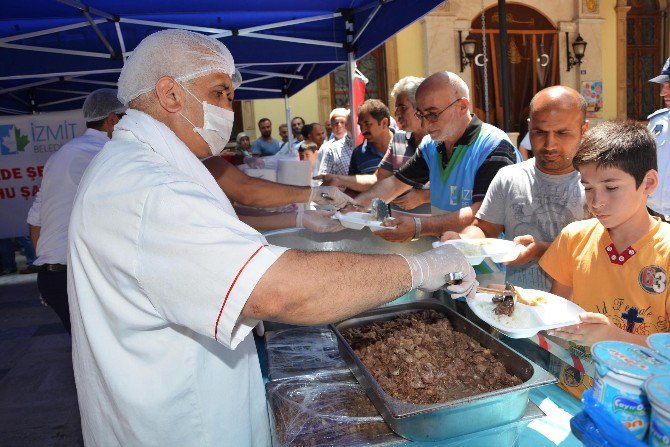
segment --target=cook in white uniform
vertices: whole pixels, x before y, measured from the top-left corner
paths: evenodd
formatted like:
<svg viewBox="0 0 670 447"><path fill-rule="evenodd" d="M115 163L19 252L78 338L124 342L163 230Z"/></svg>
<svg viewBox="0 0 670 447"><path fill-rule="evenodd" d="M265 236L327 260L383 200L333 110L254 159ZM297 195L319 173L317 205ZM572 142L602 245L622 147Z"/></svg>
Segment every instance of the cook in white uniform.
<svg viewBox="0 0 670 447"><path fill-rule="evenodd" d="M474 271L455 249L445 246L415 256L346 254L334 252L308 253L269 245L259 232L238 220L228 198L198 158L221 152L229 137L233 119L232 112L234 61L226 46L214 39L187 30L166 30L145 37L126 62L119 78L119 99L130 108L117 126L110 141L90 165L80 184L70 222L68 285L73 329L73 361L85 443L89 446L261 446L270 445L268 419L261 373L254 342L249 332L261 318L298 324L319 324L339 320L396 298L414 287L432 291L444 285L448 272L464 271L465 281L449 288L456 296L474 293ZM267 184L266 195L291 193L289 187ZM301 281L291 281L299 271Z"/></svg>
<svg viewBox="0 0 670 447"><path fill-rule="evenodd" d="M648 199L647 204L650 209L666 221L670 221L670 110L670 58L668 58L665 63L659 76L652 78L649 82L661 84L661 88L660 95L663 99L666 107L655 112L648 117L649 121L648 128L654 136L656 141L659 178L659 186L653 194Z"/></svg>
<svg viewBox="0 0 670 447"><path fill-rule="evenodd" d="M29 212L27 220L29 224L31 236L37 253L37 260L33 263L38 269L38 288L43 299L58 315L67 331L71 332L67 290L67 246L69 221L77 188L86 168L111 137L114 126L119 120L126 108L118 99L116 89L105 88L92 91L85 99L82 110L87 128L83 135L75 138L65 144L49 158L46 164L40 190Z"/></svg>

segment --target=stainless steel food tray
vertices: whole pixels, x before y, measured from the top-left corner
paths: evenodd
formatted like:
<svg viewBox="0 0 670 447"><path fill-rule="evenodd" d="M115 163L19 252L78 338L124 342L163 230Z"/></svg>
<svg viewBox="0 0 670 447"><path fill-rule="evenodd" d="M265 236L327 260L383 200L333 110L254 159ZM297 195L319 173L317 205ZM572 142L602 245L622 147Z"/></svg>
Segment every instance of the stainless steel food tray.
<svg viewBox="0 0 670 447"><path fill-rule="evenodd" d="M375 411L376 417L359 408L355 413L349 413L345 407L345 401L348 394L340 391L364 390L347 369L346 374L338 374L325 377L318 375L305 375L267 383L266 390L273 442L273 447L296 446L344 446L363 445L373 447L408 446L408 441L396 435ZM532 420L546 416L533 402L529 402L524 415L518 420L506 425L485 430L472 434L462 435L440 442L440 447L504 446L515 446L520 433ZM341 405L334 403L331 398L324 395L329 389L337 391L337 400ZM383 423L384 430L378 423Z"/></svg>
<svg viewBox="0 0 670 447"><path fill-rule="evenodd" d="M556 382L556 378L539 366L514 351L451 309L433 300L424 301L376 309L364 313L331 326L336 335L341 355L388 425L399 435L414 441L436 441L472 433L507 424L517 420L523 416L527 406L529 393L532 388ZM371 322L389 320L402 314L411 313L428 309L433 309L447 316L456 331L465 333L485 347L492 350L497 359L503 363L509 372L521 378L523 382L519 385L470 397L437 404L415 404L399 401L385 392L356 355L340 332L349 328L362 326Z"/></svg>

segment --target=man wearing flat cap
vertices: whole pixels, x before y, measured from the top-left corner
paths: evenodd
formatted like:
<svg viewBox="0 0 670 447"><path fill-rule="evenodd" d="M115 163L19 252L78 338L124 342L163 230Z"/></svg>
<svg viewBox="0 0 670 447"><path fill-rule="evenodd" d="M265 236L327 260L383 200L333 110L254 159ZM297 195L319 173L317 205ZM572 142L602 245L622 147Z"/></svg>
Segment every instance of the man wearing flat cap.
<svg viewBox="0 0 670 447"><path fill-rule="evenodd" d="M236 81L233 57L219 40L186 30L166 30L149 35L136 47L122 69L118 83L120 100L129 107L110 141L91 164L80 184L71 218L68 263L68 279L73 335L73 361L84 439L87 446L265 446L271 444L263 381L251 329L262 319L308 325L338 321L391 300L412 289L435 290L445 285L448 273L464 272L463 283L447 287L454 296L474 295L476 283L473 270L456 248L444 246L414 256L357 254L333 252L309 253L268 244L265 237L239 220L227 195L235 193L235 186L218 183L199 159L219 154L229 139L233 121L232 103ZM315 190L257 181L251 185L268 199L308 200ZM222 175L244 179L233 166Z"/></svg>
<svg viewBox="0 0 670 447"><path fill-rule="evenodd" d="M662 85L661 86L660 96L664 99L665 108L656 111L648 117L649 121L648 127L654 136L656 141L659 179L659 186L653 194L648 199L647 204L650 210L667 222L670 221L670 106L670 58L668 58L662 68L660 75L651 79L648 81Z"/></svg>

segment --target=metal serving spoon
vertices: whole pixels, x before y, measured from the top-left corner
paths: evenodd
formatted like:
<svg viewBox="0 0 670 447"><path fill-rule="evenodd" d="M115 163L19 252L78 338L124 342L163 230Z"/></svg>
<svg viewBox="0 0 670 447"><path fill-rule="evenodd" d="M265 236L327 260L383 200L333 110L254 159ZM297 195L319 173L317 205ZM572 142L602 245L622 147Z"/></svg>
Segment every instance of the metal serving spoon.
<svg viewBox="0 0 670 447"><path fill-rule="evenodd" d="M383 222L390 217L389 209L387 204L383 200L379 198L374 198L371 203L370 213L375 219L377 221Z"/></svg>
<svg viewBox="0 0 670 447"><path fill-rule="evenodd" d="M508 283L513 289L507 289L503 290L477 286L477 292L487 293L497 295L515 297L516 292L511 284L512 283ZM465 275L461 272L453 272L446 275L446 279L445 284L450 285L460 284Z"/></svg>

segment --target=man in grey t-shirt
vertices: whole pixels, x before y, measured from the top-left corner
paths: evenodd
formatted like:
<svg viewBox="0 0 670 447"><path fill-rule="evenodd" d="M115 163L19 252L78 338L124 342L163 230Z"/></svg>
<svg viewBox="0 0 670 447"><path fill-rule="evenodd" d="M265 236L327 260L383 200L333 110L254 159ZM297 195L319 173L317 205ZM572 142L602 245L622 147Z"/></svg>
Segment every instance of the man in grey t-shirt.
<svg viewBox="0 0 670 447"><path fill-rule="evenodd" d="M572 160L578 149L582 135L588 129L588 123L585 119L586 102L578 92L568 87L554 86L538 92L530 103L529 133L534 157L522 163L501 168L493 180L472 225L465 228L461 233L445 232L441 240L464 238L498 237L503 231L506 238L524 246L518 257L507 264L506 280L523 287L549 291L552 280L542 271L537 262L553 240L568 223L589 217L579 176L572 165Z"/></svg>

